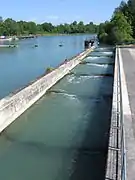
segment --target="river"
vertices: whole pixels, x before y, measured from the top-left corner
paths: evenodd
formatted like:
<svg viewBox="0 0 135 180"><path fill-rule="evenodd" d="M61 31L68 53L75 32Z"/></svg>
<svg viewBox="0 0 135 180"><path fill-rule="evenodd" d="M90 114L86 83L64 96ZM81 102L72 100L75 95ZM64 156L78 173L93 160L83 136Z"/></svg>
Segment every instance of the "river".
<svg viewBox="0 0 135 180"><path fill-rule="evenodd" d="M0 179L9 180L31 180L81 180L104 180L108 145L108 137L110 121L112 98L113 72L113 67L114 59L107 56L112 54L112 50L105 48L98 48L85 59L88 63L78 65L72 72L60 81L48 91L46 95L37 102L13 123L0 135L0 167L1 171L0 175Z"/></svg>
<svg viewBox="0 0 135 180"><path fill-rule="evenodd" d="M0 99L6 96L10 93L25 86L26 85L30 82L34 80L39 76L45 73L47 67L55 67L62 62L67 58L70 58L80 52L84 50L84 40L93 36L94 35L76 35L68 36L64 35L66 36L48 36L40 37L33 39L22 40L18 42L18 48L0 48ZM63 44L63 46L59 48L59 44ZM39 47L34 47L35 44L39 45L37 46Z"/></svg>

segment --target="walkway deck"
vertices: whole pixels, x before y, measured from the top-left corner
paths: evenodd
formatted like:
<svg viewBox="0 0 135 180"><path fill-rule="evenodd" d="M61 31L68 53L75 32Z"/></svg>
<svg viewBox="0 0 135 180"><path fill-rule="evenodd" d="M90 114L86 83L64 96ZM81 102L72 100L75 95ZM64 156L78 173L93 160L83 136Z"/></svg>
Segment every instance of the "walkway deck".
<svg viewBox="0 0 135 180"><path fill-rule="evenodd" d="M134 132L135 134L135 48L123 48L122 47L121 52L123 63L124 69L126 80L128 92L130 106L132 114L132 119L133 119L132 123Z"/></svg>
<svg viewBox="0 0 135 180"><path fill-rule="evenodd" d="M124 101L123 103L125 107L125 114L124 118L125 134L126 145L127 159L127 179L133 180L134 179L135 165L135 48L131 47L129 48L121 48L120 51L120 56L123 63L123 68L126 82L125 85L127 86L127 90L129 101L129 108L127 107L128 105L128 101L127 104L124 104ZM124 98L126 98L125 96Z"/></svg>

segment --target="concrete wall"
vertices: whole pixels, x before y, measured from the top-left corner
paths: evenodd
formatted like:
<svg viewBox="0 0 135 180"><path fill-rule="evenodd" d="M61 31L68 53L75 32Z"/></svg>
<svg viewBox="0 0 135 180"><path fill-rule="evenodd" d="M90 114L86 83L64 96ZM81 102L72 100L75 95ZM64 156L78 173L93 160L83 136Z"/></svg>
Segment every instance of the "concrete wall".
<svg viewBox="0 0 135 180"><path fill-rule="evenodd" d="M50 73L37 80L37 81L25 88L20 91L16 94L11 96L8 96L0 100L0 132L3 130L10 124L25 111L40 98L44 95L49 88L53 86L53 85L67 74L68 74L70 70L72 70L75 66L79 64L81 60L85 58L92 50L93 49L88 49L76 57L62 65L58 68Z"/></svg>

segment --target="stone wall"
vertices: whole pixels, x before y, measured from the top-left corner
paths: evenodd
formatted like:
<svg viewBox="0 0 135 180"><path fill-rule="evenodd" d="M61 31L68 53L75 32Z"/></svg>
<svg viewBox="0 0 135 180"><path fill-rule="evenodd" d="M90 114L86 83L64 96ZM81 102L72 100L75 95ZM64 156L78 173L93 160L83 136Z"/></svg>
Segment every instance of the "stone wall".
<svg viewBox="0 0 135 180"><path fill-rule="evenodd" d="M72 70L75 66L79 64L81 60L85 58L92 50L93 49L87 49L87 50L80 54L76 57L71 60L66 62L50 73L42 77L36 81L32 84L21 90L17 93L15 95L9 96L6 97L0 100L0 132L2 131L17 118L40 98L44 95L49 88L53 86L53 85L67 74L68 74L70 70Z"/></svg>

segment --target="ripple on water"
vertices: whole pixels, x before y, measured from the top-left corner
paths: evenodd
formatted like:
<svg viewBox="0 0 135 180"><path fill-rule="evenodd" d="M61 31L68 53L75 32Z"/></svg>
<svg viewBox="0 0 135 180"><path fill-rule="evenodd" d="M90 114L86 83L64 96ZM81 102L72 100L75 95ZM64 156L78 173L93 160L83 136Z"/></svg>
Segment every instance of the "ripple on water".
<svg viewBox="0 0 135 180"><path fill-rule="evenodd" d="M86 58L84 59L86 60L88 59L93 60L101 58L97 56L93 57L89 56Z"/></svg>
<svg viewBox="0 0 135 180"><path fill-rule="evenodd" d="M57 89L59 90L53 90L49 92L52 94L57 94L65 96L64 97L69 99L70 100L75 100L79 101L79 100L77 96L78 95L72 94L65 93L67 92L64 90L61 91L61 89Z"/></svg>
<svg viewBox="0 0 135 180"><path fill-rule="evenodd" d="M102 56L100 57L105 56L112 56L113 54L113 52L107 52L109 51L104 52L106 51L102 52L103 51L95 52L94 51L90 54L91 58L92 56L96 57L100 56L98 57Z"/></svg>
<svg viewBox="0 0 135 180"><path fill-rule="evenodd" d="M105 51L107 52L101 52L104 54L109 55L113 55L113 52L109 52Z"/></svg>
<svg viewBox="0 0 135 180"><path fill-rule="evenodd" d="M76 84L82 83L82 82L90 79L94 79L103 78L103 76L97 75L82 75L81 77L81 74L77 76L76 75L72 75L67 78L67 82L69 83Z"/></svg>
<svg viewBox="0 0 135 180"><path fill-rule="evenodd" d="M98 64L102 63L100 64L104 63L108 64L106 63L114 63L114 59L106 57L101 57L94 60L92 59L90 59L87 60L86 58L86 62L91 63L95 62L93 63L100 63Z"/></svg>
<svg viewBox="0 0 135 180"><path fill-rule="evenodd" d="M72 83L75 79L76 77L74 75L70 75L69 77L68 75L67 81L68 83Z"/></svg>
<svg viewBox="0 0 135 180"><path fill-rule="evenodd" d="M89 63L86 65L91 66L95 66L99 67L106 68L110 65L106 64L102 64L94 63Z"/></svg>
<svg viewBox="0 0 135 180"><path fill-rule="evenodd" d="M114 49L110 47L103 47L101 48L102 47L98 48L95 50L100 51L112 51Z"/></svg>

